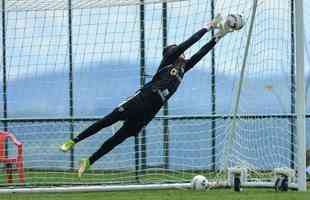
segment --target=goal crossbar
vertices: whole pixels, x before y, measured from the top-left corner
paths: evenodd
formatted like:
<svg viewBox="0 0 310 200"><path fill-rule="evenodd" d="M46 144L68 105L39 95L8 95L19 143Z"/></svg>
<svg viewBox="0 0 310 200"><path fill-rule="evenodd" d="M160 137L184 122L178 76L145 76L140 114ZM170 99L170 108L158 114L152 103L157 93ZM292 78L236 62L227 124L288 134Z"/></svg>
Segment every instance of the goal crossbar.
<svg viewBox="0 0 310 200"><path fill-rule="evenodd" d="M143 0L145 1L139 0L121 0L117 1L113 0L71 0L71 9L82 9L103 8L107 7L109 8L113 7L117 7L137 5L144 4L142 5L176 2L187 1L189 0ZM29 11L33 11L56 10L64 10L68 9L69 3L68 5L69 0L66 1L62 0L57 0L53 1L51 0L45 1L41 0L37 1L33 0L10 0L12 1L7 1L6 6L6 12L26 11L25 10Z"/></svg>

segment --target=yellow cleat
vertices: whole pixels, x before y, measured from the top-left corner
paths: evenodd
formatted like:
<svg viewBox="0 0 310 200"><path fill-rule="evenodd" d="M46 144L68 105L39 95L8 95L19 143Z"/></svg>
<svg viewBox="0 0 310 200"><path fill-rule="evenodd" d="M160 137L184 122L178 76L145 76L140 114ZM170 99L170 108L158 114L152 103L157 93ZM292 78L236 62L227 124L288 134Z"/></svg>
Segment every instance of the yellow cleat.
<svg viewBox="0 0 310 200"><path fill-rule="evenodd" d="M90 165L90 163L89 159L81 159L80 162L80 166L78 172L78 177L81 178L85 171L89 169Z"/></svg>
<svg viewBox="0 0 310 200"><path fill-rule="evenodd" d="M75 143L73 140L69 140L67 141L58 148L62 151L65 152L66 152L70 150L74 147Z"/></svg>

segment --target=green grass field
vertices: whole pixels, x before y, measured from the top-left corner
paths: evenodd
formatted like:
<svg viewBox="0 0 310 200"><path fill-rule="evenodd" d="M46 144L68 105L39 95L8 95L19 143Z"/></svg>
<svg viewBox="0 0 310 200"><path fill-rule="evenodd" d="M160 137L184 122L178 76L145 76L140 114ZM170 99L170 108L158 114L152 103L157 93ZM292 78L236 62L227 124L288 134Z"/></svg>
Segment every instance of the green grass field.
<svg viewBox="0 0 310 200"><path fill-rule="evenodd" d="M128 200L206 200L204 199L213 200L271 200L310 200L310 191L306 192L301 192L291 191L284 193L277 193L270 189L245 189L243 192L237 193L229 189L217 189L211 190L204 192L197 192L190 190L185 190L181 189L179 190L166 190L144 191L115 192L106 192L72 193L54 193L32 194L0 194L0 199L3 200L117 200L121 199Z"/></svg>

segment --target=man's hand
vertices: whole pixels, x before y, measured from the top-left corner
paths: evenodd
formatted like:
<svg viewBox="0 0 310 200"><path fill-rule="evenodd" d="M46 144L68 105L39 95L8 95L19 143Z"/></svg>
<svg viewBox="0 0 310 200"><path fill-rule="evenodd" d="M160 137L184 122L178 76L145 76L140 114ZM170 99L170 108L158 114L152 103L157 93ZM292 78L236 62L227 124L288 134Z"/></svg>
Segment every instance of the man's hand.
<svg viewBox="0 0 310 200"><path fill-rule="evenodd" d="M220 27L220 24L223 20L222 16L220 15L222 14L217 14L214 19L209 22L208 21L207 28L208 30L215 29Z"/></svg>
<svg viewBox="0 0 310 200"><path fill-rule="evenodd" d="M239 30L245 25L244 21L241 15L237 15L233 14L229 15L224 19L223 18L219 13L208 25L210 28L219 29L219 30L215 35L217 41L228 33L231 32Z"/></svg>

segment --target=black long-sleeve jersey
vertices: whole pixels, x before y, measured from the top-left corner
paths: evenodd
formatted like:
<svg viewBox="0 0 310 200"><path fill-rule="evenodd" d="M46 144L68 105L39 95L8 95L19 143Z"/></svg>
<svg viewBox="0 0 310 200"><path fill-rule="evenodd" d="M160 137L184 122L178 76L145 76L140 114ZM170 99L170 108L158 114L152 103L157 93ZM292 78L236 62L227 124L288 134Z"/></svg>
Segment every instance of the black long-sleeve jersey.
<svg viewBox="0 0 310 200"><path fill-rule="evenodd" d="M184 74L192 68L196 64L215 46L216 42L215 38L214 38L200 49L200 50L189 59L178 59L182 53L199 40L200 40L203 35L208 31L206 28L203 28L190 37L190 38L174 48L164 56L160 64L156 73L153 77L151 81L146 84L140 91L153 90L151 91L156 92L160 95L163 104L175 93L179 86L183 78Z"/></svg>
<svg viewBox="0 0 310 200"><path fill-rule="evenodd" d="M184 74L194 66L215 46L216 42L215 38L213 38L188 60L180 58L180 55L187 49L199 40L208 30L206 29L201 29L193 35L190 38L179 45L173 45L172 49L166 51L160 64L157 71L150 82L145 85L141 89L137 91L135 95L129 98L124 102L120 104L116 110L120 119L131 122L132 124L136 123L144 125L149 123L165 103L177 90L182 81Z"/></svg>

